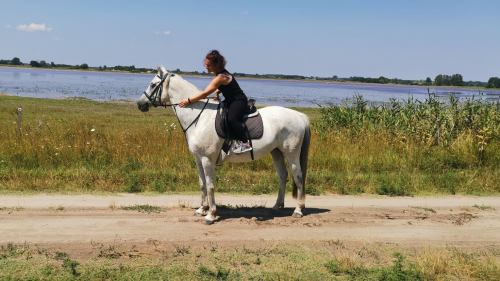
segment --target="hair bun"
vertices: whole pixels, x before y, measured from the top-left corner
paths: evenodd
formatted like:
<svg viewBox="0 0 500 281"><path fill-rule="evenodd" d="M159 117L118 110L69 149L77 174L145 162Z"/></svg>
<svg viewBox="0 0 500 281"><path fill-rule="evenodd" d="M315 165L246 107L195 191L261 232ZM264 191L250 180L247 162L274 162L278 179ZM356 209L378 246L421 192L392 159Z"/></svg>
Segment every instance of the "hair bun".
<svg viewBox="0 0 500 281"><path fill-rule="evenodd" d="M225 69L226 61L224 57L220 54L218 50L213 50L209 52L205 58L209 60L216 70L217 73Z"/></svg>

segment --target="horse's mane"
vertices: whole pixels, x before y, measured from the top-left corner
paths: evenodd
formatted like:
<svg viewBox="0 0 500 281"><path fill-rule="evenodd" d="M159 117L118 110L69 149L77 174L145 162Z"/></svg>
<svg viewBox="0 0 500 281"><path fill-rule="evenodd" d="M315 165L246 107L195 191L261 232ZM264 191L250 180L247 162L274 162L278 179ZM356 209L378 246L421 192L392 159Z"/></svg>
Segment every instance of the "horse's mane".
<svg viewBox="0 0 500 281"><path fill-rule="evenodd" d="M177 74L171 78L178 80L176 83L179 83L180 87L187 91L200 92L201 90L191 83L187 81L181 76Z"/></svg>

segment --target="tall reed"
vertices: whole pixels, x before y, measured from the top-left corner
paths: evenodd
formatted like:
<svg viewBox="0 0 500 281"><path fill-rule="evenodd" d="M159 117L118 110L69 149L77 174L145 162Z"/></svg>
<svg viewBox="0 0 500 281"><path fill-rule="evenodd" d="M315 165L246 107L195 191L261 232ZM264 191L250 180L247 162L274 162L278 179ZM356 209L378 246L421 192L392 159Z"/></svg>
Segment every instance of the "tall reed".
<svg viewBox="0 0 500 281"><path fill-rule="evenodd" d="M491 103L484 99L472 97L460 100L451 95L445 100L437 98L434 93L429 93L428 98L421 102L410 97L400 102L393 99L388 103L377 104L366 101L359 95L355 95L353 99L346 99L342 105L331 105L320 110L322 115L319 130L322 136L331 129L346 129L356 134L360 133L362 129L386 130L395 135L402 135L431 146L451 146L462 134L471 134L476 135L481 152L492 138L498 139L500 120L500 102Z"/></svg>

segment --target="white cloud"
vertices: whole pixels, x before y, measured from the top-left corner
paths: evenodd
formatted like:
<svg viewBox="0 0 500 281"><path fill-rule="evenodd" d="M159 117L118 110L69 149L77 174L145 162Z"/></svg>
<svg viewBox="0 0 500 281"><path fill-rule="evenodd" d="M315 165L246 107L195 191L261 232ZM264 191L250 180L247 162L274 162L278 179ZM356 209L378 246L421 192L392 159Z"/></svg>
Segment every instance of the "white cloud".
<svg viewBox="0 0 500 281"><path fill-rule="evenodd" d="M157 31L159 32L155 32L155 34L160 35L170 35L170 31Z"/></svg>
<svg viewBox="0 0 500 281"><path fill-rule="evenodd" d="M7 24L6 26L5 24L5 28L11 28L13 27L9 25L11 24Z"/></svg>
<svg viewBox="0 0 500 281"><path fill-rule="evenodd" d="M45 24L44 23L40 24L31 23L28 27L28 25L19 25L16 29L20 31L25 31L29 32L38 31L45 31L49 32L53 29L51 28L47 28Z"/></svg>

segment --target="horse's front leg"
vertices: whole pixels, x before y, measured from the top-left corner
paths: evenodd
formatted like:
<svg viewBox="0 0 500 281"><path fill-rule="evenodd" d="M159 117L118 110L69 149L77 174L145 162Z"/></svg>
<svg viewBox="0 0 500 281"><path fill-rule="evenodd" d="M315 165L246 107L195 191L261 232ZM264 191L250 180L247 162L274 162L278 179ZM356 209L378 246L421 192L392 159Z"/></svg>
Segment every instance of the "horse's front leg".
<svg viewBox="0 0 500 281"><path fill-rule="evenodd" d="M199 177L199 181L201 192L201 206L195 211L194 216L201 216L203 215L205 210L209 209L209 205L207 199L207 194L206 181L204 169L202 162L202 161L199 157L195 157L195 161L197 166Z"/></svg>
<svg viewBox="0 0 500 281"><path fill-rule="evenodd" d="M213 224L216 211L216 207L214 194L215 186L215 162L207 157L203 157L201 159L205 177L205 179L209 209L207 214L205 217L205 224Z"/></svg>

